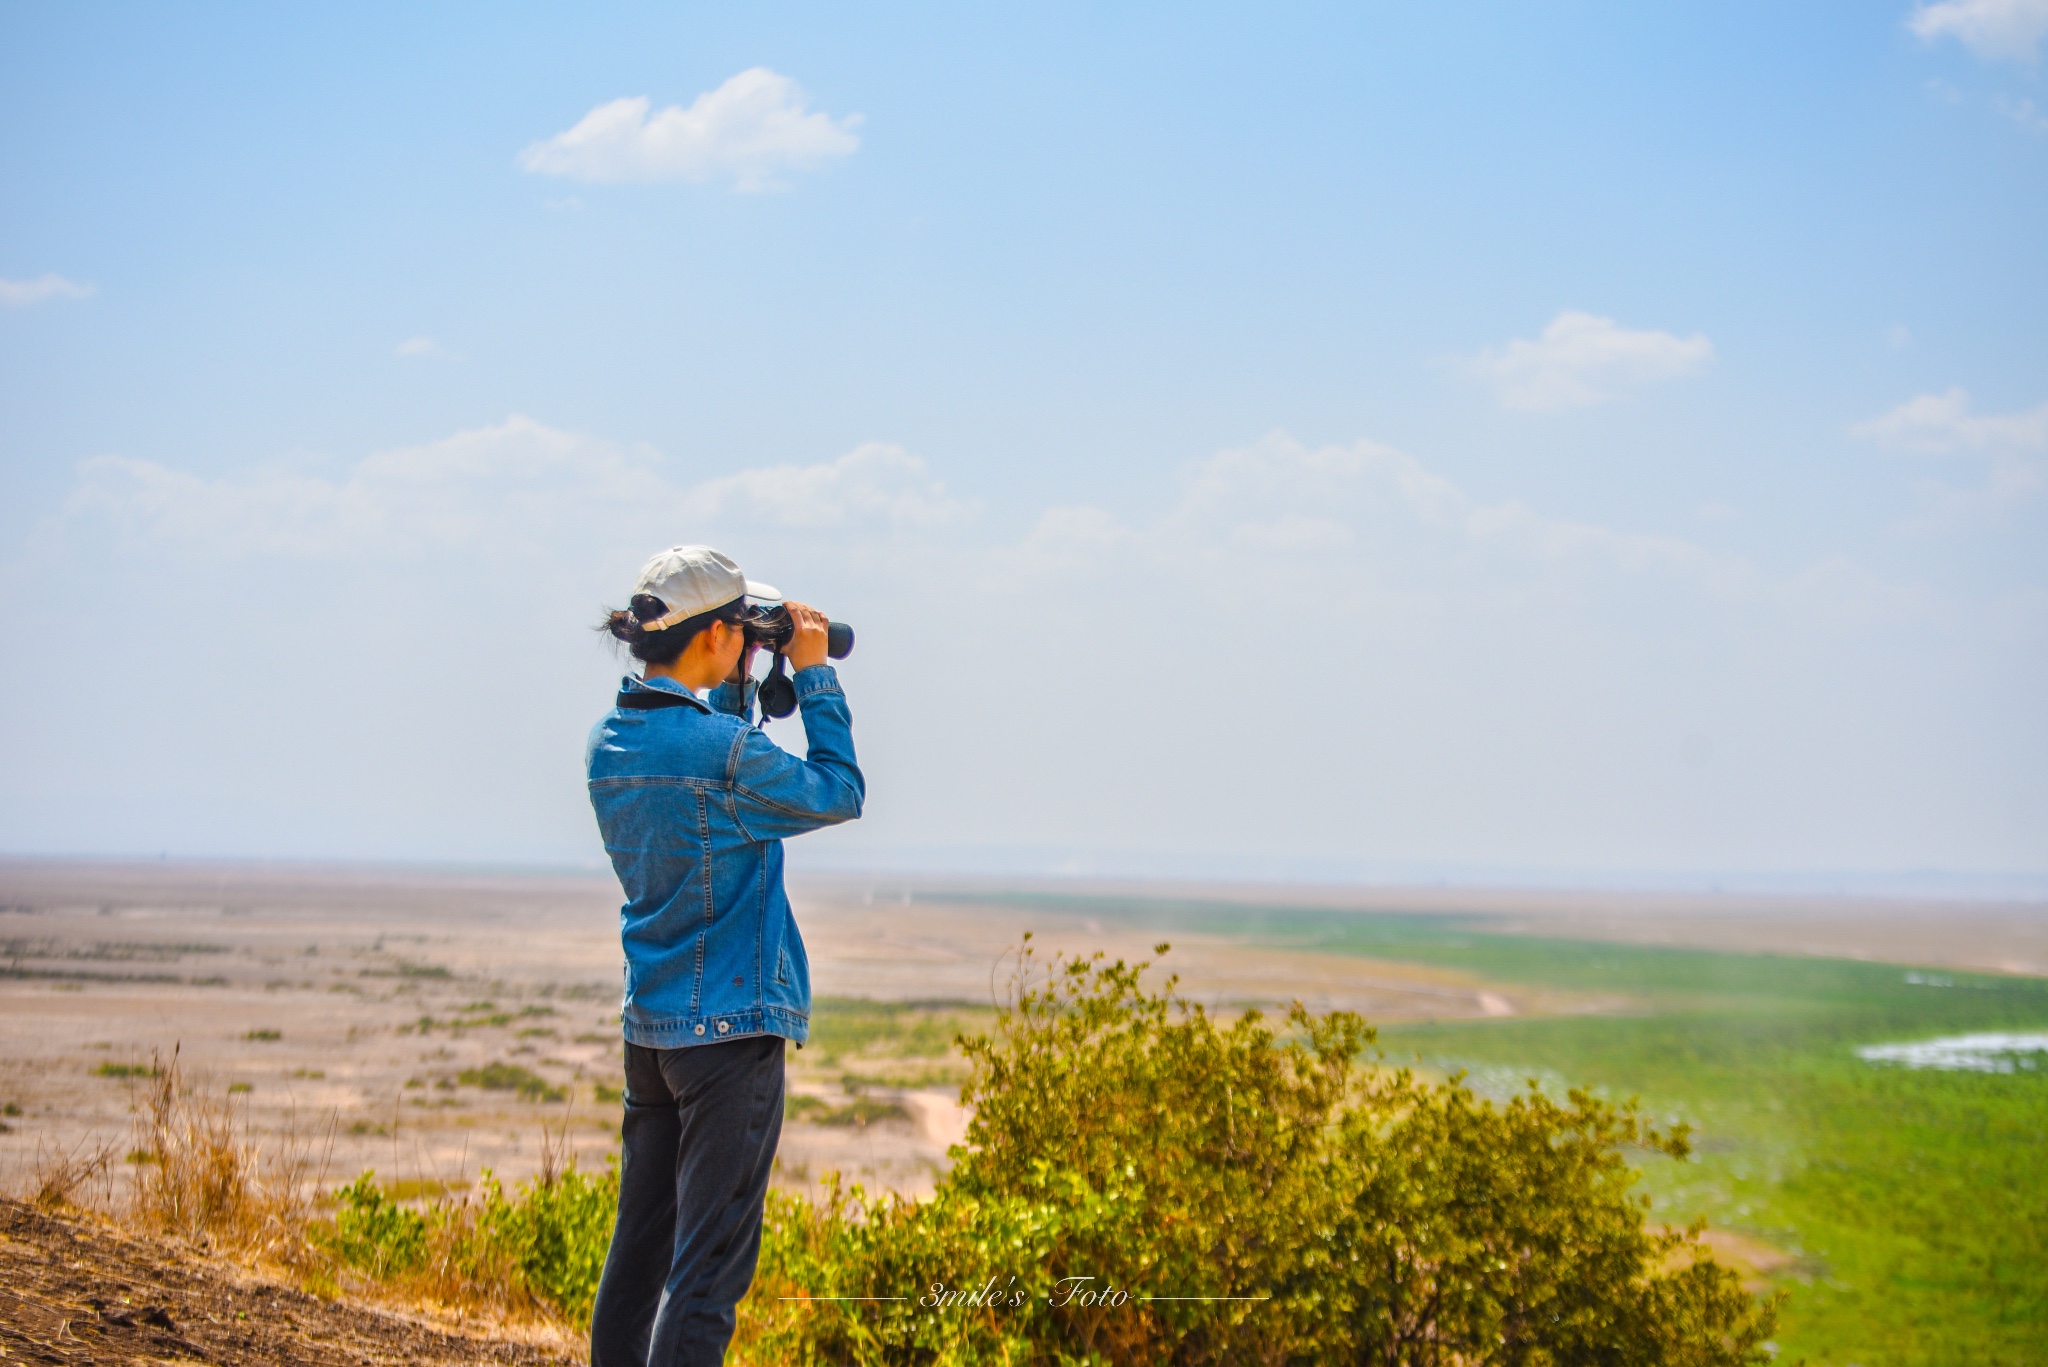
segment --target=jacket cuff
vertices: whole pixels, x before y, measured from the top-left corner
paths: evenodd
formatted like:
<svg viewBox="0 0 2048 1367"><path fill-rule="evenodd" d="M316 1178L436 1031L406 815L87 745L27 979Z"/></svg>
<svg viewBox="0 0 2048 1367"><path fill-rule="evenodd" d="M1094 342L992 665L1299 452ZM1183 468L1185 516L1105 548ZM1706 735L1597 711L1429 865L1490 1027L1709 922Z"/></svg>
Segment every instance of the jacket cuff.
<svg viewBox="0 0 2048 1367"><path fill-rule="evenodd" d="M792 678L799 701L817 695L829 693L844 693L839 685L835 669L826 663L798 670Z"/></svg>
<svg viewBox="0 0 2048 1367"><path fill-rule="evenodd" d="M750 715L756 683L750 679L738 686L722 683L711 690L707 696L708 705L717 712L744 717Z"/></svg>

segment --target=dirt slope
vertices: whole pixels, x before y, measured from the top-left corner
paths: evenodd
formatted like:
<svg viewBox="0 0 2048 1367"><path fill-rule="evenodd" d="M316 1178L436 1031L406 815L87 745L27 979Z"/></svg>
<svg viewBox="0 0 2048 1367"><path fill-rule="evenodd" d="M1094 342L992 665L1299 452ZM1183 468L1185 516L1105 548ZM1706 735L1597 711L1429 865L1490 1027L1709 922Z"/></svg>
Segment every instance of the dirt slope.
<svg viewBox="0 0 2048 1367"><path fill-rule="evenodd" d="M395 1367L399 1364L510 1364L519 1367L574 1363L577 1359L534 1345L455 1333L384 1312L317 1297L253 1278L241 1270L199 1257L184 1249L130 1239L94 1222L50 1215L16 1201L0 1199L0 1362L123 1364L190 1362L229 1365L303 1364L310 1367Z"/></svg>

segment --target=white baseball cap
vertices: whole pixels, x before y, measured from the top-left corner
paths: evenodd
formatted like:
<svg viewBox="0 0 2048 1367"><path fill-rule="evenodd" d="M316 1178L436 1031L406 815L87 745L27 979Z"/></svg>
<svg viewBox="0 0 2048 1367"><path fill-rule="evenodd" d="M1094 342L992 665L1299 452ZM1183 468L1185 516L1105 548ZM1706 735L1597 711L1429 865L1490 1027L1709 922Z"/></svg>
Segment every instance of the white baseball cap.
<svg viewBox="0 0 2048 1367"><path fill-rule="evenodd" d="M774 587L745 579L735 562L710 546L678 545L656 554L642 567L633 595L652 595L669 609L662 617L638 623L643 631L659 631L744 598L746 606L780 605L784 598Z"/></svg>

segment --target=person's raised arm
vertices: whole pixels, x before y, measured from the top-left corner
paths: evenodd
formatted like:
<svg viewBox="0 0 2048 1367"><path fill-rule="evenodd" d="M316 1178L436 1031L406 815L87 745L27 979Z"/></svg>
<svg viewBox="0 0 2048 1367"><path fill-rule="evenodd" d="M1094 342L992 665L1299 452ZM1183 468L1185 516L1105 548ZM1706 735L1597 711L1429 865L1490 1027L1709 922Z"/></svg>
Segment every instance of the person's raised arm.
<svg viewBox="0 0 2048 1367"><path fill-rule="evenodd" d="M734 763L734 800L741 825L754 840L777 839L857 818L861 813L866 788L854 753L849 710L835 670L826 661L827 617L804 604L790 603L794 630L784 652L794 669L793 681L806 730L808 757L798 760L757 731L743 735Z"/></svg>

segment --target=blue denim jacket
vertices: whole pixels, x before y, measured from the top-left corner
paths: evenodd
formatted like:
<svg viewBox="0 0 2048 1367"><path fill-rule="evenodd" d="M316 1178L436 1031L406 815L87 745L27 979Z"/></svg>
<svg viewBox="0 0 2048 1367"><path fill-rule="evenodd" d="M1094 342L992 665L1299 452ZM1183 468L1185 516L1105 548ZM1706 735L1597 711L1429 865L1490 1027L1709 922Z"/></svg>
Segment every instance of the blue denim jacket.
<svg viewBox="0 0 2048 1367"><path fill-rule="evenodd" d="M628 1042L669 1049L773 1033L802 1044L808 1034L810 995L807 957L783 887L782 839L860 816L865 784L855 759L848 708L833 668L822 664L793 675L808 741L808 759L792 757L748 722L752 698L729 686L713 690L708 703L667 678L623 680L622 691L662 689L689 701L651 711L615 708L592 729L587 750L588 786L603 841L628 899L621 910L626 979L621 1021Z"/></svg>

